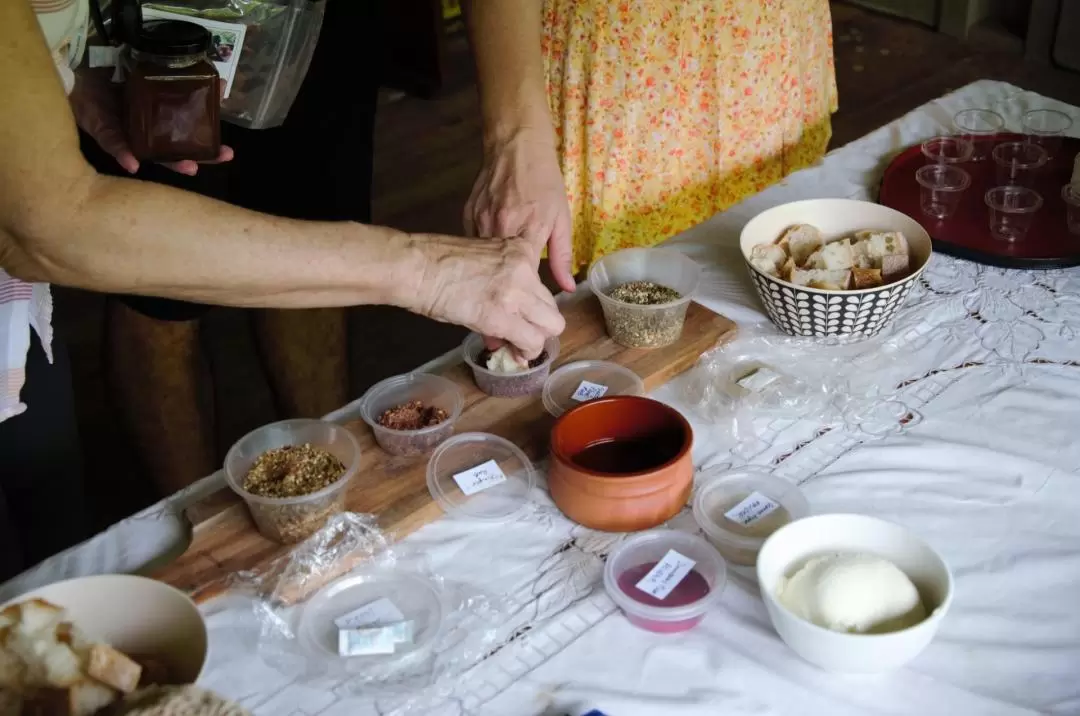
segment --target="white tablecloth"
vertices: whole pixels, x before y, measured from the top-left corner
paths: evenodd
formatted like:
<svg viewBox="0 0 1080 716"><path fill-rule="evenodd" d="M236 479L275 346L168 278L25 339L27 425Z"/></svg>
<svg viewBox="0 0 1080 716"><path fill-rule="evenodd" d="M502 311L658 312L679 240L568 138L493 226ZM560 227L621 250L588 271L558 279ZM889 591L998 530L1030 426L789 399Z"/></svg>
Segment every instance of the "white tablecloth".
<svg viewBox="0 0 1080 716"><path fill-rule="evenodd" d="M877 515L910 526L942 551L956 574L956 601L935 642L905 670L883 677L855 678L825 674L794 657L773 632L755 588L735 579L700 628L684 635L656 636L637 630L618 615L598 584L604 556L621 537L590 532L565 520L539 487L524 519L495 528L445 518L408 538L402 548L425 554L432 568L448 578L504 594L515 606L492 653L455 682L453 695L430 713L517 716L560 713L568 705L597 707L614 716L677 716L681 714L1079 714L1080 703L1080 270L1033 272L990 269L938 254L885 339L896 355L881 376L882 383L904 385L899 398L924 416L920 425L887 438L871 438L855 426L841 426L822 434L811 424L777 425L753 460L801 483L816 512L849 511ZM887 159L900 149L943 131L957 109L988 106L1002 113L1014 130L1026 108L1045 107L1079 111L1006 84L980 81L923 107L827 156L822 162L671 241L706 267L702 303L743 323L764 321L736 248L740 226L762 209L796 199L827 196L872 199ZM387 713L386 708L331 679L305 679L276 673L254 656L251 610L226 598L206 606L212 644L205 684L266 715ZM141 513L0 587L0 602L36 585L80 574L135 570L182 545L185 531L178 511L193 498L221 484L217 476ZM731 460L710 426L696 424L695 462L700 468ZM678 380L654 395L680 405ZM684 512L671 526L693 530L693 520ZM332 417L351 417L353 404Z"/></svg>

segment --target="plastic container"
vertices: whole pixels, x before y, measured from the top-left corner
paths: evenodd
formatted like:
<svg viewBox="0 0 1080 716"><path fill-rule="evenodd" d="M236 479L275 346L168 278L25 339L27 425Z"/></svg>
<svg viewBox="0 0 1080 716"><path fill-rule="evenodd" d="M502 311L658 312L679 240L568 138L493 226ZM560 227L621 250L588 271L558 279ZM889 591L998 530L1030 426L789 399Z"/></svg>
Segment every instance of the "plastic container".
<svg viewBox="0 0 1080 716"><path fill-rule="evenodd" d="M301 610L296 627L297 642L309 658L333 661L346 660L348 669L357 671L385 666L402 666L406 662L419 661L429 655L436 639L442 630L446 609L441 593L431 581L420 575L398 570L369 570L358 573L327 586L311 598ZM347 615L356 615L353 622L342 622L353 628L375 628L401 622L411 622L411 640L394 645L393 653L341 656L339 652L339 620Z"/></svg>
<svg viewBox="0 0 1080 716"><path fill-rule="evenodd" d="M952 215L958 207L961 195L970 186L971 178L969 174L958 167L945 164L930 164L916 170L916 179L920 186L920 207L923 213L942 220Z"/></svg>
<svg viewBox="0 0 1080 716"><path fill-rule="evenodd" d="M921 149L928 162L935 164L952 164L963 163L971 160L974 152L973 146L971 142L961 137L938 136L922 143Z"/></svg>
<svg viewBox="0 0 1080 716"><path fill-rule="evenodd" d="M254 430L235 443L226 455L224 466L226 480L230 488L245 500L260 534L283 545L301 541L321 528L330 517L344 511L346 489L359 467L360 449L356 440L348 430L336 424L321 420L298 419L273 423ZM243 482L253 462L267 450L288 446L298 446L306 443L322 448L333 454L345 465L346 471L337 481L314 493L290 498L274 498L255 495L243 489Z"/></svg>
<svg viewBox="0 0 1080 716"><path fill-rule="evenodd" d="M608 334L616 343L633 348L656 348L674 343L681 336L687 308L699 285L701 270L698 264L678 250L669 248L633 248L615 252L596 261L589 270L588 281L591 289L600 301L604 314ZM611 291L623 284L634 281L649 281L672 289L680 293L680 299L666 303L654 305L637 305L616 300L610 297Z"/></svg>
<svg viewBox="0 0 1080 716"><path fill-rule="evenodd" d="M574 362L564 365L552 373L544 385L542 398L544 406L550 414L556 417L584 402L602 397L624 395L640 396L645 394L644 381L630 369L616 363L596 360Z"/></svg>
<svg viewBox="0 0 1080 716"><path fill-rule="evenodd" d="M1024 142L1009 142L997 145L991 153L996 166L996 175L998 184L1003 186L1010 185L1030 186L1034 181L1036 175L1048 162L1048 155L1045 149L1035 144Z"/></svg>
<svg viewBox="0 0 1080 716"><path fill-rule="evenodd" d="M425 454L451 436L464 405L463 395L456 383L444 377L423 373L412 373L388 378L371 387L364 396L360 405L361 417L369 424L380 447L389 454L401 456L413 456ZM410 430L397 430L380 425L378 420L386 411L413 401L419 401L426 406L439 408L447 412L447 419L440 423L428 427Z"/></svg>
<svg viewBox="0 0 1080 716"><path fill-rule="evenodd" d="M712 470L702 473L692 507L695 520L708 539L731 565L754 568L760 549L771 534L790 522L806 517L811 513L809 503L797 485L762 470L745 468L733 471ZM755 503L747 499L756 494L779 506L766 514L761 514L769 508L769 502ZM743 507L730 518L726 515L738 506ZM741 522L733 517L742 517Z"/></svg>
<svg viewBox="0 0 1080 716"><path fill-rule="evenodd" d="M1003 186L991 189L985 193L984 200L988 208L989 227L993 237L1002 241L1013 242L1022 241L1026 236L1032 222L1034 213L1040 210L1043 204L1042 196L1031 189L1019 186Z"/></svg>
<svg viewBox="0 0 1080 716"><path fill-rule="evenodd" d="M1028 141L1041 147L1046 151L1049 158L1053 158L1061 147L1063 138L1071 127L1073 122L1069 115L1060 111L1048 109L1038 109L1026 112L1022 118L1022 127Z"/></svg>
<svg viewBox="0 0 1080 716"><path fill-rule="evenodd" d="M1066 218L1068 230L1072 234L1080 234L1080 192L1070 184L1068 184L1062 187L1061 196L1066 205Z"/></svg>
<svg viewBox="0 0 1080 716"><path fill-rule="evenodd" d="M701 538L674 530L654 530L628 539L608 558L604 572L604 588L631 623L645 630L657 633L679 633L693 628L702 621L707 611L719 600L727 580L727 571L724 561L714 548ZM664 599L660 599L642 591L636 586L657 563L664 559L671 550L694 562L693 568Z"/></svg>
<svg viewBox="0 0 1080 716"><path fill-rule="evenodd" d="M541 391L550 373L552 364L559 354L560 344L558 337L550 338L545 345L546 358L544 362L528 370L516 373L506 374L491 371L476 361L485 348L483 339L479 334L471 333L462 344L463 359L472 371L476 384L483 392L494 397L521 397L534 394Z"/></svg>
<svg viewBox="0 0 1080 716"><path fill-rule="evenodd" d="M954 114L954 127L962 138L972 143L973 149L971 161L983 161L989 158L991 147L990 138L1004 130L1005 120L999 113L986 109L966 109Z"/></svg>
<svg viewBox="0 0 1080 716"><path fill-rule="evenodd" d="M499 522L511 519L524 510L536 480L535 468L525 453L508 440L492 434L474 432L457 435L442 443L431 456L427 468L427 483L433 498L449 516L489 522ZM476 469L485 467L481 475Z"/></svg>

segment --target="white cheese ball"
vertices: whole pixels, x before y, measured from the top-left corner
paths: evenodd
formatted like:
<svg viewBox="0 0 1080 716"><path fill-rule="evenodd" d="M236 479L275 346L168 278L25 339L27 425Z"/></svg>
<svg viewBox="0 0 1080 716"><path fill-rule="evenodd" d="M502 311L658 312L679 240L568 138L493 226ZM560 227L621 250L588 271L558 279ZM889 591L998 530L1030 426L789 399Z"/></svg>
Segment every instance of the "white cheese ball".
<svg viewBox="0 0 1080 716"><path fill-rule="evenodd" d="M811 559L791 577L781 580L777 596L781 604L798 616L819 626L838 632L863 633L884 633L904 629L924 620L927 615L916 588L907 575L889 561L870 554L834 554Z"/></svg>

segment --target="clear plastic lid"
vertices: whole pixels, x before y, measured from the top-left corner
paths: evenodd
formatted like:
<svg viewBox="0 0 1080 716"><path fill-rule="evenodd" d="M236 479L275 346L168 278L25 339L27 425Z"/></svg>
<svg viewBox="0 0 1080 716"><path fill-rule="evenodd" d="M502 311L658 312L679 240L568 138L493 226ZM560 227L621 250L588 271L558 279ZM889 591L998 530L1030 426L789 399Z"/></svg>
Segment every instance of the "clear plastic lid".
<svg viewBox="0 0 1080 716"><path fill-rule="evenodd" d="M496 435L475 432L457 435L442 443L431 456L427 469L427 482L432 496L446 513L456 517L495 522L507 520L525 508L536 479L534 466L524 452L511 442Z"/></svg>
<svg viewBox="0 0 1080 716"><path fill-rule="evenodd" d="M699 486L692 505L695 520L709 538L729 560L740 562L729 550L750 550L754 560L758 550L770 535L785 524L807 516L810 511L809 504L799 487L792 482L763 470L749 467L735 470L708 470L698 477Z"/></svg>
<svg viewBox="0 0 1080 716"><path fill-rule="evenodd" d="M623 366L612 362L596 360L574 362L561 367L550 375L543 388L543 403L548 412L556 417L584 402L605 396L628 395L644 395L645 387L641 378L631 370Z"/></svg>
<svg viewBox="0 0 1080 716"><path fill-rule="evenodd" d="M440 592L431 581L417 574L391 569L375 569L355 574L327 586L310 599L300 612L296 629L298 643L310 658L329 660L347 660L349 669L364 669L387 665L396 665L408 660L422 658L428 654L443 625L445 605ZM378 637L378 642L370 641L354 651L369 653L343 656L339 647L343 628L360 631L357 637Z"/></svg>
<svg viewBox="0 0 1080 716"><path fill-rule="evenodd" d="M660 622L677 622L701 616L719 600L727 580L727 570L724 560L714 547L699 537L676 530L658 529L634 536L623 543L607 560L604 573L604 586L609 595L624 612L640 620ZM671 569L662 569L665 564Z"/></svg>

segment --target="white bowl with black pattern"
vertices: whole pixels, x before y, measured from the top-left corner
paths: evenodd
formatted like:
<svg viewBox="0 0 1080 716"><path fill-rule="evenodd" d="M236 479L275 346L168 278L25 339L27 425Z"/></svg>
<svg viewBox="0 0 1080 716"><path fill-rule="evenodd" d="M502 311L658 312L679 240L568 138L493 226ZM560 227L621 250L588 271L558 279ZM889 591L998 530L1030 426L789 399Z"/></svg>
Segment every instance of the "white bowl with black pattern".
<svg viewBox="0 0 1080 716"><path fill-rule="evenodd" d="M932 253L930 236L918 222L898 211L875 203L848 199L811 199L780 205L759 214L746 224L740 236L740 247L757 292L772 322L789 335L819 337L850 335L869 337L877 334L895 315L928 263ZM847 290L828 290L799 286L764 273L750 264L749 257L754 246L775 242L787 228L797 224L809 224L817 227L828 241L864 230L901 231L910 246L912 271L906 277L881 287Z"/></svg>

